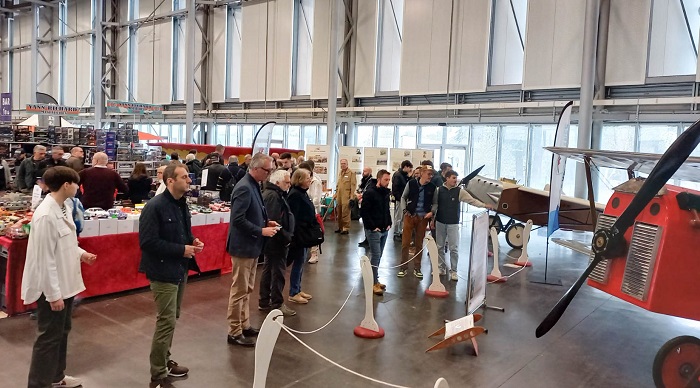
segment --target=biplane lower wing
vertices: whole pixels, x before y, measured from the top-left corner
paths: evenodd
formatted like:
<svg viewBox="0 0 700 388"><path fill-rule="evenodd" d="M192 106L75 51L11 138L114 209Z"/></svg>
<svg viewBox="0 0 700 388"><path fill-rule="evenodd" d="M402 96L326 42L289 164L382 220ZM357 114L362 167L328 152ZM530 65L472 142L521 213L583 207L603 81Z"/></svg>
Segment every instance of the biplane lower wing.
<svg viewBox="0 0 700 388"><path fill-rule="evenodd" d="M569 240L558 238L552 238L552 241L557 244L564 247L580 253L589 256L593 254L591 248L590 243L586 244L579 241L573 240Z"/></svg>

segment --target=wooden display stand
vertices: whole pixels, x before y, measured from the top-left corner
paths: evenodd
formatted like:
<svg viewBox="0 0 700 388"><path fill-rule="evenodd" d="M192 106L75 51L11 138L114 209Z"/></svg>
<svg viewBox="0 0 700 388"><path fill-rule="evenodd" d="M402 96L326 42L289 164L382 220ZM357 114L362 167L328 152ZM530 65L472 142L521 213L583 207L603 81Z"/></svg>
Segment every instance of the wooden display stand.
<svg viewBox="0 0 700 388"><path fill-rule="evenodd" d="M445 338L425 351L427 352L448 347L458 343L470 340L474 350L474 355L478 357L478 345L475 337L486 332L485 328L478 326L474 326L474 323L480 321L482 317L481 314L468 315L454 321L447 322L446 325L430 335L429 338L444 334Z"/></svg>

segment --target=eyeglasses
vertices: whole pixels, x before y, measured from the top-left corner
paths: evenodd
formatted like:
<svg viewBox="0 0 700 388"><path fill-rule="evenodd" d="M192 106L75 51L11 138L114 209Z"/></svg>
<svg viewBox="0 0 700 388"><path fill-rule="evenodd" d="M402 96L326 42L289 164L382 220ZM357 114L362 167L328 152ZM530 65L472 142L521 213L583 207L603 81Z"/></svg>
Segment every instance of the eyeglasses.
<svg viewBox="0 0 700 388"><path fill-rule="evenodd" d="M264 167L258 167L267 173L268 174L270 174L272 171L272 169L262 168Z"/></svg>

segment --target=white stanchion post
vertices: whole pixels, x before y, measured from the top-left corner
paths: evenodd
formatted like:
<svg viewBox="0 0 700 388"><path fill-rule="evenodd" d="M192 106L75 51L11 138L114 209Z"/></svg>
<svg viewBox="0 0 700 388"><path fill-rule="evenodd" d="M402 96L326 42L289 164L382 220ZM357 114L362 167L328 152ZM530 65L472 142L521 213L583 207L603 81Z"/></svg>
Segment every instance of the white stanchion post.
<svg viewBox="0 0 700 388"><path fill-rule="evenodd" d="M498 232L495 227L490 227L490 235L492 243L493 249L493 268L491 272L487 277L487 282L504 282L508 279L502 276L499 266L499 247Z"/></svg>
<svg viewBox="0 0 700 388"><path fill-rule="evenodd" d="M446 379L442 378L439 378L436 382L434 386L434 388L449 388L449 385Z"/></svg>
<svg viewBox="0 0 700 388"><path fill-rule="evenodd" d="M523 234L523 243L522 252L519 258L514 264L520 266L525 267L529 267L533 265L529 260L527 249L533 222L532 220L528 220L524 229Z"/></svg>
<svg viewBox="0 0 700 388"><path fill-rule="evenodd" d="M274 309L266 317L262 325L256 342L255 355L255 367L253 388L265 388L268 371L271 358L278 337L282 327L273 321L277 319L281 325L283 323L284 317L280 310Z"/></svg>
<svg viewBox="0 0 700 388"><path fill-rule="evenodd" d="M374 318L373 307L373 274L371 264L369 258L363 255L360 260L364 288L365 300L365 315L359 326L354 329L354 334L359 337L375 339L383 337L385 333L383 329L378 324Z"/></svg>
<svg viewBox="0 0 700 388"><path fill-rule="evenodd" d="M442 283L439 276L438 249L435 241L431 235L426 236L428 252L432 270L432 282L428 289L425 292L426 295L443 298L448 296L450 294Z"/></svg>

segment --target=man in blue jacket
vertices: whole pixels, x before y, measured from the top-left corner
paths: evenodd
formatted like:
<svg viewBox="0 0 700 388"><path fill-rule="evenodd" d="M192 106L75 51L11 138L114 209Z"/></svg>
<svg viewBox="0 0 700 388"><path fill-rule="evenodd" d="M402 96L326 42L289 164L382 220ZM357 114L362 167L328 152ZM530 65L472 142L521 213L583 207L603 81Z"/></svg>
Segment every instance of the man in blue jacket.
<svg viewBox="0 0 700 388"><path fill-rule="evenodd" d="M139 219L139 241L142 254L139 271L144 272L150 283L157 309L157 320L150 355L151 388L172 386L168 376L181 377L187 375L190 369L179 365L170 358L170 352L176 321L179 317L189 269L200 272L193 255L202 250L204 244L193 236L191 230L191 217L184 195L187 191L191 182L188 171L182 163L172 163L166 167L163 173L163 180L166 185L166 190L148 202Z"/></svg>
<svg viewBox="0 0 700 388"><path fill-rule="evenodd" d="M254 337L258 335L259 330L252 327L249 321L249 300L254 288L257 259L263 251L266 237L272 237L277 233L279 225L276 221L269 221L265 208L260 186L261 182L265 181L273 170L272 158L263 154L256 154L251 161L248 172L234 188L231 198L231 213L229 231L227 242L227 251L231 256L233 268L233 280L230 291L228 311L229 332L227 339L228 343L242 346L251 347L255 345Z"/></svg>

